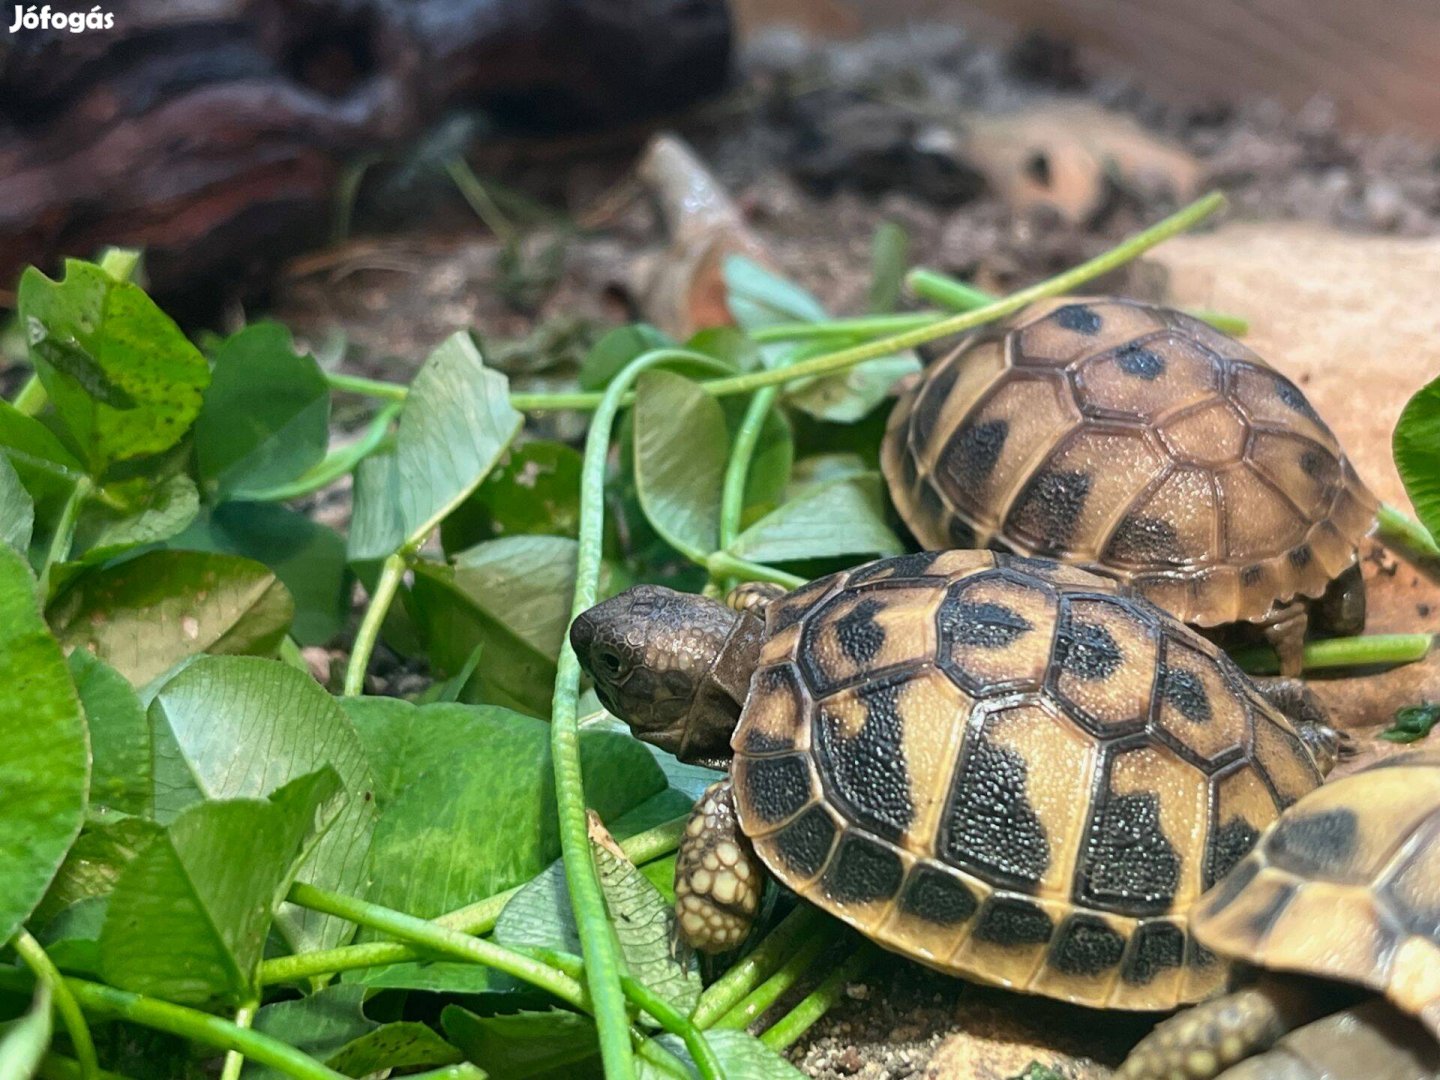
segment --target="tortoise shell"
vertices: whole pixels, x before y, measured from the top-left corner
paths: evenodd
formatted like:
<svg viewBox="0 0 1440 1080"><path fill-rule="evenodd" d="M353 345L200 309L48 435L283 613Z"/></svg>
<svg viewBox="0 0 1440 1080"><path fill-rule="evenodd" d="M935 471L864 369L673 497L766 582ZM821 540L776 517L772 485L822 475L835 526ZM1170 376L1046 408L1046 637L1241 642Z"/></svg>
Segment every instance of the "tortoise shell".
<svg viewBox="0 0 1440 1080"><path fill-rule="evenodd" d="M894 557L815 581L766 606L766 641L732 745L734 798L740 824L764 863L790 888L887 947L948 973L1091 1005L1128 1009L1164 1009L1205 996L1223 983L1224 965L1190 938L1187 912L1194 899L1227 873L1283 809L1320 783L1320 771L1294 729L1214 645L1114 581L1061 564L986 551L950 551Z"/></svg>
<svg viewBox="0 0 1440 1080"><path fill-rule="evenodd" d="M1317 597L1357 559L1357 544L1373 523L1377 501L1358 477L1332 433L1296 386L1245 346L1179 311L1123 299L1065 299L1026 309L1013 323L968 341L933 365L893 412L882 451L883 468L899 513L924 547L996 547L1113 571L1180 620L1202 626L1263 619L1294 596Z"/></svg>
<svg viewBox="0 0 1440 1080"><path fill-rule="evenodd" d="M1227 878L1197 905L1193 920L1195 937L1216 952L1261 968L1304 973L1372 988L1421 1021L1440 1039L1440 750L1398 755L1308 794L1278 820Z"/></svg>

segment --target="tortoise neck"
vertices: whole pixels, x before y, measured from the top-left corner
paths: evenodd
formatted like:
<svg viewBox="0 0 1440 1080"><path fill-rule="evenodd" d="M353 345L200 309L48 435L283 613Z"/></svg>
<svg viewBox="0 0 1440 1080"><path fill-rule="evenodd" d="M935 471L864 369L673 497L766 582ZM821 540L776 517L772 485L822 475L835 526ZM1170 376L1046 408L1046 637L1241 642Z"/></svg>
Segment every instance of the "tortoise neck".
<svg viewBox="0 0 1440 1080"><path fill-rule="evenodd" d="M706 674L700 681L677 756L682 761L697 763L726 759L730 756L730 739L749 693L751 679L758 665L765 632L763 621L748 613L739 613Z"/></svg>

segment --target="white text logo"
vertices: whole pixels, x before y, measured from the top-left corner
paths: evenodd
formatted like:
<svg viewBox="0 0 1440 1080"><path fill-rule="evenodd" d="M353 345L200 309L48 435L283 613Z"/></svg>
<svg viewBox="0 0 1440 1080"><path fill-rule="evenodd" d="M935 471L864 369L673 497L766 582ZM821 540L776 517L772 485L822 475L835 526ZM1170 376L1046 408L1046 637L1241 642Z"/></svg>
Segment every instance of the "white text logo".
<svg viewBox="0 0 1440 1080"><path fill-rule="evenodd" d="M21 30L54 29L79 33L89 30L111 29L114 24L114 14L103 11L98 4L88 12L69 12L53 11L49 5L41 7L16 5L14 16L14 21L10 28L11 34Z"/></svg>

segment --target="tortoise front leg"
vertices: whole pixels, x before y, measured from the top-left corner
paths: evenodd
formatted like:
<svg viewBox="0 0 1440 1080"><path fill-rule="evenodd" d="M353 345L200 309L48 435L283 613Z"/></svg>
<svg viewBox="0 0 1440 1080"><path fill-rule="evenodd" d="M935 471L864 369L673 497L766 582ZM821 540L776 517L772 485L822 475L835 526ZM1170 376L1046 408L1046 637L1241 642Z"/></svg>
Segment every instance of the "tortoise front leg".
<svg viewBox="0 0 1440 1080"><path fill-rule="evenodd" d="M675 880L677 929L681 940L700 953L718 953L736 948L748 933L759 906L766 874L749 841L740 830L732 797L731 782L728 777L709 786L692 811L677 853Z"/></svg>
<svg viewBox="0 0 1440 1080"><path fill-rule="evenodd" d="M1277 653L1281 675L1287 677L1297 677L1303 672L1303 653L1309 618L1308 604L1298 600L1277 609L1263 625L1263 634Z"/></svg>
<svg viewBox="0 0 1440 1080"><path fill-rule="evenodd" d="M1268 978L1254 985L1194 1006L1161 1023L1134 1048L1115 1074L1116 1080L1210 1080L1239 1061L1271 1048L1283 1035L1325 1011L1314 990L1298 982Z"/></svg>
<svg viewBox="0 0 1440 1080"><path fill-rule="evenodd" d="M785 595L787 590L775 583L756 581L739 583L727 593L724 601L727 606L736 611L750 614L763 620L765 615L765 607L773 600Z"/></svg>

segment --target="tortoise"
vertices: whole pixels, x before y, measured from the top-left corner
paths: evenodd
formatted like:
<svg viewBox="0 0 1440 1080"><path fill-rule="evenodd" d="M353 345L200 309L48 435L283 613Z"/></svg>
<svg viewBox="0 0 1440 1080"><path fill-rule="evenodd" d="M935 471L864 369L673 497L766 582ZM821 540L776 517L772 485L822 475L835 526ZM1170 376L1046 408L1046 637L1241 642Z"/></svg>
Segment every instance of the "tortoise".
<svg viewBox="0 0 1440 1080"><path fill-rule="evenodd" d="M1159 1026L1137 1046L1117 1074L1126 1080L1205 1080L1219 1074L1227 1080L1409 1080L1440 1075L1440 778L1440 751L1424 750L1395 755L1306 795L1279 818L1229 876L1198 902L1190 921L1197 941L1233 961L1242 989L1184 1012Z"/></svg>
<svg viewBox="0 0 1440 1080"><path fill-rule="evenodd" d="M1198 1000L1222 986L1225 967L1190 938L1186 912L1193 900L1228 872L1286 806L1317 786L1335 758L1338 737L1292 680L1260 689L1210 642L1117 582L1063 564L983 550L912 553L823 577L761 605L751 593L742 609L653 585L637 585L578 616L569 638L603 705L642 739L687 760L730 767L730 776L706 790L687 824L675 867L678 935L699 952L738 947L756 913L765 873L888 948L944 972L1089 1005L1154 1010Z"/></svg>
<svg viewBox="0 0 1440 1080"><path fill-rule="evenodd" d="M1317 630L1348 635L1363 630L1366 609L1356 547L1374 523L1377 504L1330 431L1298 387L1245 346L1190 315L1167 308L1120 298L1067 298L1029 307L1000 327L969 339L932 365L892 412L882 448L882 467L898 513L923 547L997 547L1023 554L1044 556L1115 574L1182 621L1204 628L1247 622L1259 624L1280 655L1282 674L1298 676L1307 623Z"/></svg>

